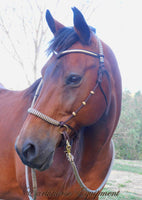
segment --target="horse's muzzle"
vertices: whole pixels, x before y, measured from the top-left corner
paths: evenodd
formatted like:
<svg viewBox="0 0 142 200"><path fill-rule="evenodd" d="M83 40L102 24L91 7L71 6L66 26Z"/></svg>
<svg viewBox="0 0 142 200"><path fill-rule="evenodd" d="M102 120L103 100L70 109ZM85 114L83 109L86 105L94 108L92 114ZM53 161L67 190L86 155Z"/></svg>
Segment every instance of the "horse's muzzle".
<svg viewBox="0 0 142 200"><path fill-rule="evenodd" d="M45 170L49 168L53 161L53 157L54 155L55 149L54 145L50 144L47 144L45 148L41 147L42 145L41 146L37 144L32 141L28 141L28 140L24 142L23 146L19 148L17 143L18 137L15 144L15 148L17 152L23 163L31 168L36 168L36 169L41 171Z"/></svg>

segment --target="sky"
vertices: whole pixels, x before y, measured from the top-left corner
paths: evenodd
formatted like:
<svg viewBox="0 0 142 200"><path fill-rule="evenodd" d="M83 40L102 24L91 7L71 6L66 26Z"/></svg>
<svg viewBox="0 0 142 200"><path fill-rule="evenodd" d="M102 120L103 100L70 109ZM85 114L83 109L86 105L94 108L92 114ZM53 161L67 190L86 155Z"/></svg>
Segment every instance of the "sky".
<svg viewBox="0 0 142 200"><path fill-rule="evenodd" d="M82 12L89 25L96 27L98 37L111 47L114 52L118 62L122 78L123 90L129 90L134 93L140 90L142 91L142 77L141 79L142 58L141 54L142 50L142 34L141 21L142 17L141 6L141 0L87 0L82 1L80 0L63 0L59 1L55 0L50 1L46 0L46 7L51 10L52 13L56 19L67 26L71 26L73 19L71 7L75 6L82 10ZM0 82L4 84L7 88L19 90L27 87L23 73L22 69L17 64L3 47L0 42ZM0 13L6 6L7 10L12 6L18 9L20 4L20 0L4 0L6 1L0 0ZM43 52L41 58L42 61L39 66L39 72L46 61L46 56L42 57L46 49L44 45ZM6 15L9 17L13 18L13 23L17 24L17 19L14 18L14 16ZM88 5L88 1L90 7L87 12L82 8ZM23 33L17 31L15 37ZM23 42L22 48L24 53L25 44ZM45 0L36 0L42 4ZM32 9L32 14L35 15L36 11ZM5 37L3 41L6 45L7 42ZM28 20L28 16L26 16L26 12L24 12L26 20L26 17ZM33 73L32 72L29 68L29 73ZM50 34L49 41L51 38L51 32ZM2 34L0 29L1 36ZM46 21L45 24L46 27Z"/></svg>

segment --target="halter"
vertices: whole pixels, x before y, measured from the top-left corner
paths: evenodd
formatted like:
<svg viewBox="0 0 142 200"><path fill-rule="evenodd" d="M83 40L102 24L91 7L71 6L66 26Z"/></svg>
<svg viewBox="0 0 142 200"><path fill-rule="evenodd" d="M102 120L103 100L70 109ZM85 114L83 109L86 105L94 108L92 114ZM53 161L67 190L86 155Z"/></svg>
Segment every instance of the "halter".
<svg viewBox="0 0 142 200"><path fill-rule="evenodd" d="M68 126L70 129L70 126L66 124L69 121L74 117L75 117L80 110L86 105L91 96L95 94L96 89L99 87L104 97L106 104L106 114L107 112L109 107L110 101L110 90L109 93L109 101L108 101L103 89L101 85L103 74L106 73L108 79L109 85L109 90L111 89L110 86L111 86L110 81L109 75L107 71L104 67L104 59L103 48L100 40L98 38L99 48L99 54L94 52L85 50L79 49L66 50L59 53L55 53L58 59L68 54L75 53L81 53L87 55L92 56L96 58L99 58L99 64L98 75L96 83L94 87L90 92L85 100L83 101L82 102L79 108L72 112L71 116L65 121L58 121L48 116L33 108L34 105L43 81L41 80L37 89L33 100L31 106L28 110L29 113L34 115L38 117L52 125L61 127Z"/></svg>
<svg viewBox="0 0 142 200"><path fill-rule="evenodd" d="M37 89L32 102L31 106L28 110L29 113L38 117L50 124L57 126L62 128L63 126L66 130L62 133L66 142L66 155L73 169L74 174L79 184L84 190L88 192L95 193L95 194L100 192L106 183L112 168L114 157L114 146L112 141L113 153L113 154L111 162L110 167L104 180L100 186L95 190L92 190L86 187L82 181L80 177L77 169L75 164L73 155L71 153L71 146L69 142L68 129L74 129L68 125L67 122L77 115L80 110L85 106L92 95L95 95L96 89L99 87L104 97L106 104L106 108L105 112L107 113L108 111L111 99L110 93L111 87L110 78L108 73L104 66L104 57L102 44L100 40L98 38L99 50L99 54L94 52L80 49L76 49L66 50L59 53L55 53L55 54L58 60L59 59L63 56L73 53L79 53L94 57L99 59L99 64L98 75L96 83L94 87L90 92L85 100L84 99L79 107L79 108L72 112L72 113L69 118L65 121L58 121L42 113L34 108L33 108L38 95L40 90L42 86L42 79L40 82ZM29 199L31 200L35 200L36 198L36 193L37 187L35 170L33 168L32 171L33 189L34 193L33 198L32 198L29 186L28 168L29 167L25 166L27 191L29 195ZM104 72L107 76L107 77L109 85L109 96L108 101L103 89L101 85Z"/></svg>

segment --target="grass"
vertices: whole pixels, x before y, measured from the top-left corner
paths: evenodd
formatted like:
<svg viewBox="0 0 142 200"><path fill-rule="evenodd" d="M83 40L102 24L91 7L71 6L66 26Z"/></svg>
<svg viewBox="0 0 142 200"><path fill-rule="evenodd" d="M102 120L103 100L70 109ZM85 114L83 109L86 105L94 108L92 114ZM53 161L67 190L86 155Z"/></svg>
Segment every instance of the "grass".
<svg viewBox="0 0 142 200"><path fill-rule="evenodd" d="M111 182L108 181L107 186L102 191L102 192L106 192L106 196L101 196L100 195L99 200L142 200L142 197L139 196L139 194L133 193L129 191L128 193L127 189L125 192L125 188L127 185L128 184L134 182L131 180L127 180L123 183L118 183L116 188L114 189L113 185L116 185L116 180L111 180ZM142 161L137 161L117 160L116 158L115 163L113 167L113 170L124 171L137 174L142 175ZM107 196L108 193L109 195L109 192L112 192L117 193L118 191L118 195ZM122 190L124 192L121 192L121 188ZM120 189L120 193L119 191Z"/></svg>
<svg viewBox="0 0 142 200"><path fill-rule="evenodd" d="M114 192L109 190L105 188L104 188L102 192L105 194L106 194L106 196L104 195L105 196L101 195L103 196L100 195L99 200L142 200L142 198L137 196L137 194L127 192L123 193L122 194L120 190L120 192L118 191L117 190L118 194L119 195L111 195L107 197L107 193L108 195L111 191L112 194ZM117 192L115 191L114 191L115 194Z"/></svg>
<svg viewBox="0 0 142 200"><path fill-rule="evenodd" d="M126 187L126 185L124 184L119 184L118 187L121 188Z"/></svg>
<svg viewBox="0 0 142 200"><path fill-rule="evenodd" d="M137 196L136 194L130 193L125 193L121 194L121 192L118 196L117 200L142 200L142 198ZM112 199L111 198L111 200L112 200Z"/></svg>
<svg viewBox="0 0 142 200"><path fill-rule="evenodd" d="M113 170L125 171L130 172L136 173L142 175L142 167L130 165L122 164L116 162L113 167Z"/></svg>

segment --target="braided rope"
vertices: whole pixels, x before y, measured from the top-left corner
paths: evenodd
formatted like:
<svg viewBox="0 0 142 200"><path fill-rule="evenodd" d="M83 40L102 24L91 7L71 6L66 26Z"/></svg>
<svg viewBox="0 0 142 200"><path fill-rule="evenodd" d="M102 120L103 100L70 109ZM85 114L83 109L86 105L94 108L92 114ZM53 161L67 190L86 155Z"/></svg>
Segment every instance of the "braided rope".
<svg viewBox="0 0 142 200"><path fill-rule="evenodd" d="M32 175L32 179L33 191L33 198L32 195L30 188L29 179L28 166L25 166L25 171L26 185L27 192L29 199L30 200L36 200L37 190L37 183L35 169L32 168L31 171Z"/></svg>
<svg viewBox="0 0 142 200"><path fill-rule="evenodd" d="M67 139L66 142L66 155L71 165L75 176L77 181L81 188L83 188L86 192L93 193L97 193L101 191L105 185L111 172L113 166L115 155L115 149L114 145L113 140L111 140L112 146L112 153L113 153L109 169L105 178L101 184L96 190L92 190L87 187L83 182L80 177L78 170L74 161L74 157L71 153L71 147Z"/></svg>
<svg viewBox="0 0 142 200"><path fill-rule="evenodd" d="M31 171L32 180L33 186L33 200L36 200L37 192L37 182L35 169L32 168Z"/></svg>
<svg viewBox="0 0 142 200"><path fill-rule="evenodd" d="M33 107L37 98L39 94L39 92L43 82L43 80L42 78L36 90L34 97L32 101L31 107Z"/></svg>
<svg viewBox="0 0 142 200"><path fill-rule="evenodd" d="M48 116L35 109L31 107L28 109L28 111L29 113L34 115L49 123L53 125L58 126L60 125L60 122L52 118L51 118Z"/></svg>

